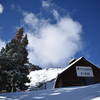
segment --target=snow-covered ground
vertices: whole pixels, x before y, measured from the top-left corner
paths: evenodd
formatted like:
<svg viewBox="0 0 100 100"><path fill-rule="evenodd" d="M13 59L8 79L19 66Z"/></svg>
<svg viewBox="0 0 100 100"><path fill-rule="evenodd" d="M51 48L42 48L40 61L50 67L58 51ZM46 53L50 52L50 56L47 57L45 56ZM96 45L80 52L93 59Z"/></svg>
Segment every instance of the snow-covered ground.
<svg viewBox="0 0 100 100"><path fill-rule="evenodd" d="M62 88L47 90L40 90L34 91L22 92L10 93L6 93L0 94L0 100L100 100L100 84L94 84L96 85L84 86L78 87Z"/></svg>
<svg viewBox="0 0 100 100"><path fill-rule="evenodd" d="M59 89L51 88L51 86L53 87L54 83L52 80L56 79L57 75L63 71L65 69L57 68L48 68L50 69L45 69L31 72L28 76L31 80L30 85L29 83L30 87L30 91L31 89L32 91L19 92L11 93L4 93L0 94L0 100L100 100L100 84L91 85L87 86L74 87L58 88ZM39 83L46 83L47 86L45 87L48 89L44 90L39 90L35 88L41 84Z"/></svg>
<svg viewBox="0 0 100 100"><path fill-rule="evenodd" d="M52 80L56 79L57 75L63 71L65 69L63 68L47 68L49 69L45 69L29 72L31 73L27 76L29 77L31 82L27 85L30 85L30 88L33 89L39 86L40 84L47 83L46 86L47 84L50 85L51 85L52 82L52 85L51 87L53 88L54 82L53 83ZM50 80L51 82L49 83ZM49 86L47 86L47 87L48 87ZM49 87L50 89L50 86Z"/></svg>

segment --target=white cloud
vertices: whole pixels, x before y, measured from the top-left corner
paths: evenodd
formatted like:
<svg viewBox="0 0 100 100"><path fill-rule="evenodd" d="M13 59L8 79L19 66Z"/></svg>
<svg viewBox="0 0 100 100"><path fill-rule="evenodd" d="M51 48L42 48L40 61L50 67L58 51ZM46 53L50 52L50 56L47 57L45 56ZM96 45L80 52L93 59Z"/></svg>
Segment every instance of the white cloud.
<svg viewBox="0 0 100 100"><path fill-rule="evenodd" d="M2 48L3 47L5 46L5 41L3 41L0 37L0 51ZM2 31L3 27L0 26L0 30L1 31ZM0 34L1 34L1 32L0 31Z"/></svg>
<svg viewBox="0 0 100 100"><path fill-rule="evenodd" d="M4 9L1 3L0 5L0 14L2 14Z"/></svg>
<svg viewBox="0 0 100 100"><path fill-rule="evenodd" d="M55 17L56 20L59 20L59 14L57 10L53 9L53 13L52 11L54 17Z"/></svg>
<svg viewBox="0 0 100 100"><path fill-rule="evenodd" d="M49 7L50 5L49 1L45 1L43 0L42 3L42 7Z"/></svg>
<svg viewBox="0 0 100 100"><path fill-rule="evenodd" d="M4 41L0 39L0 51L2 48L3 47L5 46L5 42Z"/></svg>
<svg viewBox="0 0 100 100"><path fill-rule="evenodd" d="M29 43L28 47L29 51L29 60L34 64L41 65L39 66L44 66L48 65L57 66L55 67L62 65L62 63L64 63L72 57L80 50L81 42L81 37L82 27L80 23L76 21L69 17L61 17L61 15L59 20L57 20L56 24L52 24L48 21L47 20L39 19L39 18L34 15L36 14L30 13L26 13L28 14L24 14L24 23L30 27L34 29L34 32L31 32L29 30L28 35ZM34 34L35 31L35 33L37 33L38 34Z"/></svg>
<svg viewBox="0 0 100 100"><path fill-rule="evenodd" d="M33 13L29 13L28 15L28 13L24 13L25 18L24 16L24 22L29 25L30 28L34 30L37 30L39 24L39 20ZM33 23L34 23L34 24L33 25Z"/></svg>

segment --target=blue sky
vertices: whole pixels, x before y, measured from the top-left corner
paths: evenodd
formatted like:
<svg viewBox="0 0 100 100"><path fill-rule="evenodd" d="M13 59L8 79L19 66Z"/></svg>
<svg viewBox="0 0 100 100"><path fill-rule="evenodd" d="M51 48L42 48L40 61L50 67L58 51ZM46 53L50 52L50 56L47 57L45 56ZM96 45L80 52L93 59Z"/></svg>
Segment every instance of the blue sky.
<svg viewBox="0 0 100 100"><path fill-rule="evenodd" d="M53 24L61 25L59 24L63 21L59 20L65 18L65 20L67 23L68 19L67 21L68 18L72 19L77 25L76 21L77 22L81 24L76 27L82 27L79 32L81 34L77 34L77 31L75 36L78 35L79 35L79 40L74 39L73 40L74 36L70 38L77 44L75 44L75 48L77 45L77 49L79 47L79 49L80 50L71 48L69 51L73 50L72 51L70 55L67 54L62 52L62 55L65 55L69 57L65 58L65 56L60 57L59 54L60 51L57 51L58 55L57 53L59 59L55 58L55 60L54 57L47 54L45 54L42 56L36 54L37 50L34 46L33 47L30 51L32 52L30 54L34 54L32 55L36 57L33 60L32 58L33 63L38 64L38 61L44 64L44 63L48 64L52 66L56 66L61 65L61 66L65 65L65 60L63 63L59 63L58 65L58 61L60 61L64 59L66 59L66 61L74 57L75 58L82 56L84 56L95 64L99 66L100 66L100 60L99 62L100 56L100 45L99 47L100 37L100 10L99 12L100 6L100 1L98 0L53 0L0 0L0 5L2 5L0 13L0 38L2 42L8 41L15 36L16 28L20 26L24 26L25 30L27 31L29 35L37 36L38 32L37 33L38 29L36 28L41 28L42 23L45 27L44 23L49 25L50 27L46 29L49 29L50 28L55 30L54 28L55 26L57 31L58 27ZM37 26L32 23L26 21L25 18L27 19L27 15L29 18L29 14L33 19L37 19L38 20L38 24ZM30 47L31 49L32 45L36 44L34 40L35 38L33 36L32 40L30 37L30 41L32 41L33 39L33 44L31 44L30 45L29 49ZM41 57L47 57L48 61L44 60L42 62ZM67 53L67 49L62 47L64 52L66 51ZM43 49L43 51L47 51L42 48L40 49L41 53ZM71 45L70 45L68 44L67 47L70 48ZM48 53L52 53L52 49L49 50L51 50L50 52L48 51ZM62 42L57 42L60 43L62 45L63 42L61 41ZM78 42L81 42L81 44L78 44ZM43 29L43 31L48 31ZM73 41L69 42L68 43L73 43L71 42ZM33 52L35 51L36 50L35 54ZM67 24L65 22L65 24L66 26ZM48 21L49 19L49 22L45 22ZM54 47L49 46L52 48ZM48 38L47 38L45 39L50 39ZM56 52L55 50L54 54ZM53 62L54 59L55 62ZM39 31L41 34L40 30ZM44 2L44 6L43 4ZM39 24L40 22L40 26ZM36 59L37 57L37 61Z"/></svg>

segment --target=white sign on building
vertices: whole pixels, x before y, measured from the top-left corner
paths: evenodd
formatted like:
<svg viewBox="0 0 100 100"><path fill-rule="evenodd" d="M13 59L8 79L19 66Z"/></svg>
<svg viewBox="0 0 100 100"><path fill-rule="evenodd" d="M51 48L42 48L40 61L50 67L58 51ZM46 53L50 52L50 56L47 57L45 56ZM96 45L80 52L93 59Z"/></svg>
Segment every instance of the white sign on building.
<svg viewBox="0 0 100 100"><path fill-rule="evenodd" d="M76 66L76 72L78 77L93 77L94 75L93 76L93 71L91 67L78 66Z"/></svg>

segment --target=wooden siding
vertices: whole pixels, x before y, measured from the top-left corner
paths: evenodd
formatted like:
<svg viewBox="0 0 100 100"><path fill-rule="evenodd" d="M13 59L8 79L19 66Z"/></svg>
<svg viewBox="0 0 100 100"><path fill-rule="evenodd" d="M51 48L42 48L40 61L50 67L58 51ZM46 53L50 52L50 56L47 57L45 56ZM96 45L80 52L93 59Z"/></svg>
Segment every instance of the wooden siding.
<svg viewBox="0 0 100 100"><path fill-rule="evenodd" d="M88 61L84 58L81 59L77 62L64 71L60 74L58 76L55 84L55 88L63 87L74 86L80 86L92 84L99 83L100 83L100 68L97 67ZM76 66L78 66L91 67L93 71L94 77L93 78L85 77L87 78L81 77L77 77L76 70ZM88 84L86 82L86 81L92 81Z"/></svg>

